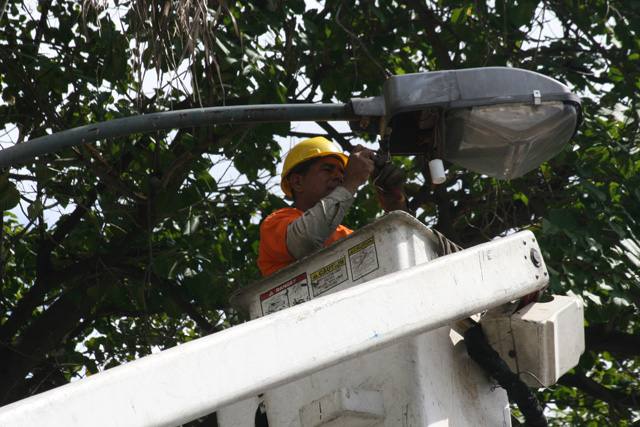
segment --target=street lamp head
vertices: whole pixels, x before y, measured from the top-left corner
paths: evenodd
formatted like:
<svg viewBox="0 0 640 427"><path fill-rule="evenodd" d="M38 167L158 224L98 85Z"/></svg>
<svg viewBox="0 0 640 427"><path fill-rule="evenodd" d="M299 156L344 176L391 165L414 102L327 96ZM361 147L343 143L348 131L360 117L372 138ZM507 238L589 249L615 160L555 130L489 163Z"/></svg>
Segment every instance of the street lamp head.
<svg viewBox="0 0 640 427"><path fill-rule="evenodd" d="M512 179L523 175L558 154L574 134L582 119L581 100L564 85L550 78L530 71L501 67L421 73L393 76L386 81L379 97L351 100L355 113L362 118L359 122L350 122L353 130L368 133L379 133L386 148L392 155L427 155L433 158L442 158L462 167L499 179Z"/></svg>

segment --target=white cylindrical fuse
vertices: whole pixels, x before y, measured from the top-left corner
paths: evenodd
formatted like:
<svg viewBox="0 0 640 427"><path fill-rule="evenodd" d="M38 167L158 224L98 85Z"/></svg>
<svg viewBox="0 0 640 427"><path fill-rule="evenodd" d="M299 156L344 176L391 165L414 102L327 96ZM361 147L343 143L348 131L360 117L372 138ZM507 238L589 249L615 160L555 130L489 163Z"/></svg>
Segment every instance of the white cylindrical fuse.
<svg viewBox="0 0 640 427"><path fill-rule="evenodd" d="M431 175L432 181L435 184L440 184L444 183L446 179L446 175L445 175L443 163L441 159L434 159L429 162L429 167Z"/></svg>

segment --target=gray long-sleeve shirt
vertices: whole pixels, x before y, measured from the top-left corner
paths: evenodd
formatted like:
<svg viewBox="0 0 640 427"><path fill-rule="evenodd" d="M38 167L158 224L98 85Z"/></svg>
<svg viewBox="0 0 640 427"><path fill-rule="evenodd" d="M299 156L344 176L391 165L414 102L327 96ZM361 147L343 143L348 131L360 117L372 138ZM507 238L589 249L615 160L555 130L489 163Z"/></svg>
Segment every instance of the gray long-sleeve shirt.
<svg viewBox="0 0 640 427"><path fill-rule="evenodd" d="M301 259L310 254L320 249L323 245L331 236L340 224L352 202L353 204L354 197L348 190L339 185L331 194L324 198L313 207L305 212L303 215L292 222L287 229L286 241L287 249L292 256L297 259Z"/></svg>

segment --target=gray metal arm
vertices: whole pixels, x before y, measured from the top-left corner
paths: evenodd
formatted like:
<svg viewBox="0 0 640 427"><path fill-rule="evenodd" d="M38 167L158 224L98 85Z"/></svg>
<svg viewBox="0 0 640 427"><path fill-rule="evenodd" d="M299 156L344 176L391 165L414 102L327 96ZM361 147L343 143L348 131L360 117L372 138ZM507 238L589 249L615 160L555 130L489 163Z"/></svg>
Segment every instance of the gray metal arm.
<svg viewBox="0 0 640 427"><path fill-rule="evenodd" d="M353 120L358 118L353 111L351 104L298 104L294 105L259 105L201 108L155 113L123 118L84 126L59 132L30 140L24 143L0 150L0 167L7 167L33 158L60 150L106 139L161 130L235 123L253 123L303 121L320 121Z"/></svg>

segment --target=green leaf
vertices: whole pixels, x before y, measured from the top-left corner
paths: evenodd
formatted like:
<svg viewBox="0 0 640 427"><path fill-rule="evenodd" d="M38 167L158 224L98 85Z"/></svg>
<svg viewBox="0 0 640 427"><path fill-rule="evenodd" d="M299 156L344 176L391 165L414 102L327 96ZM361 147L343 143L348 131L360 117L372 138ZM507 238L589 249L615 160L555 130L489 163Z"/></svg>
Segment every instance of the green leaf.
<svg viewBox="0 0 640 427"><path fill-rule="evenodd" d="M12 209L18 205L20 201L20 193L13 182L9 181L6 173L0 177L0 211L7 211Z"/></svg>
<svg viewBox="0 0 640 427"><path fill-rule="evenodd" d="M35 220L43 214L44 208L42 203L40 199L37 199L27 207L27 215L30 220Z"/></svg>
<svg viewBox="0 0 640 427"><path fill-rule="evenodd" d="M192 235L196 233L199 227L200 223L200 217L198 216L190 216L187 220L183 227L182 231L184 235L188 236Z"/></svg>

